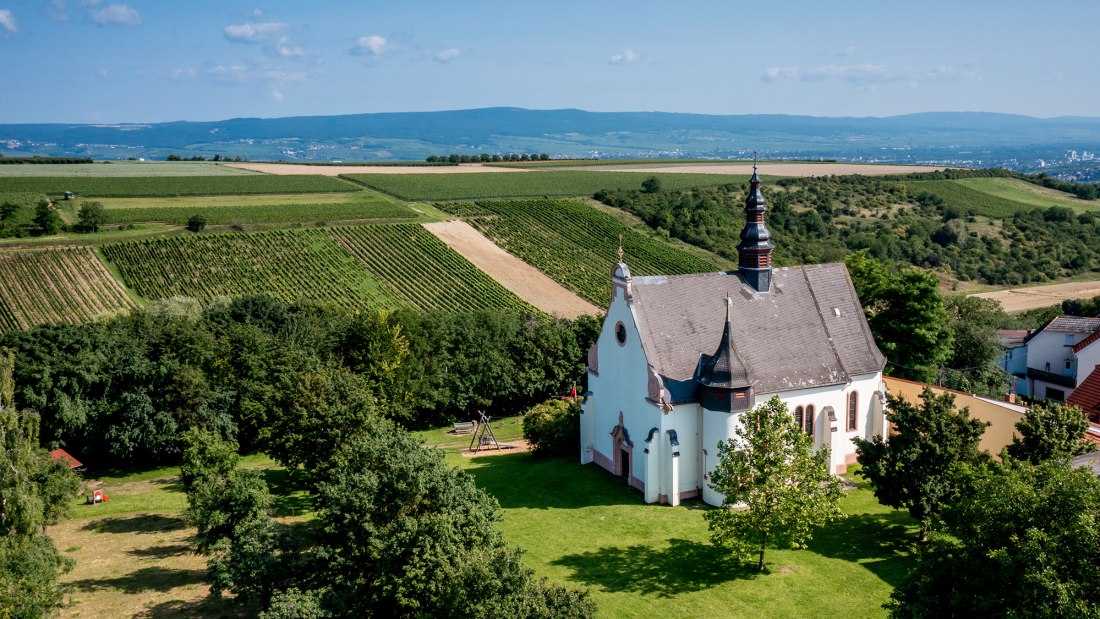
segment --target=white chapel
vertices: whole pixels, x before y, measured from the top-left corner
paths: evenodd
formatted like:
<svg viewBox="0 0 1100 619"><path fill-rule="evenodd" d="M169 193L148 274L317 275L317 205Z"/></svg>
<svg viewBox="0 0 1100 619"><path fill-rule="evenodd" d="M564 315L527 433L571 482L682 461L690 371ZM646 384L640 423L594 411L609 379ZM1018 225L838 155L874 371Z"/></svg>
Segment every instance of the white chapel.
<svg viewBox="0 0 1100 619"><path fill-rule="evenodd" d="M683 499L699 497L708 504L720 505L724 497L709 487L708 479L717 462L717 444L733 437L742 413L778 394L801 429L813 436L816 448L829 447L829 471L841 475L856 458L852 437L870 438L887 432L882 372L886 360L874 342L845 265L823 264L773 269L770 236L764 222L765 204L755 166L745 207L746 223L738 243L739 265L737 271L686 275L633 277L622 259L612 269L612 297L598 342L587 352L588 392L581 411L581 462L597 464L643 493L646 502L677 505Z"/></svg>

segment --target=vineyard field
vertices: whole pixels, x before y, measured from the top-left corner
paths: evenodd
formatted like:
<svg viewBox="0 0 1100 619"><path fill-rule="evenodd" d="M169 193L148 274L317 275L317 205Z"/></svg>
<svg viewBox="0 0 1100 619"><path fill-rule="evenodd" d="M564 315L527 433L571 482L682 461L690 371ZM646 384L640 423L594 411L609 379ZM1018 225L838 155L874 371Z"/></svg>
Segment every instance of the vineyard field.
<svg viewBox="0 0 1100 619"><path fill-rule="evenodd" d="M262 293L290 302L305 299L349 309L361 309L367 307L477 309L526 307L522 301L498 285L417 224L380 224L329 229L281 230L244 234L204 234L108 244L103 247L104 254L117 266L125 282L141 296L154 300L187 295L206 303L215 298Z"/></svg>
<svg viewBox="0 0 1100 619"><path fill-rule="evenodd" d="M910 193L915 195L925 191L943 198L950 205L960 207L975 214L998 219L1011 218L1016 211L1035 208L1035 206L989 193L961 184L955 180L935 180L933 181L916 181L907 183L907 188Z"/></svg>
<svg viewBox="0 0 1100 619"><path fill-rule="evenodd" d="M106 223L117 224L156 222L183 224L193 215L200 215L211 225L245 223L275 223L410 219L418 217L417 213L405 205L386 201L371 202L361 201L346 203L247 205L237 206L214 206L190 208L184 206L168 207L105 209Z"/></svg>
<svg viewBox="0 0 1100 619"><path fill-rule="evenodd" d="M392 224L333 228L329 232L348 252L364 263L371 273L388 284L395 293L410 305L422 309L530 309L526 303L481 271L419 224Z"/></svg>
<svg viewBox="0 0 1100 619"><path fill-rule="evenodd" d="M602 171L570 171L540 171L508 173L432 174L349 174L342 177L371 188L408 200L459 200L483 198L546 197L590 196L601 189L638 189L646 178L654 176L660 179L662 188L671 190L747 182L749 177L745 175L616 172Z"/></svg>
<svg viewBox="0 0 1100 619"><path fill-rule="evenodd" d="M218 176L124 177L0 177L0 193L15 192L31 192L59 196L68 191L76 192L78 198L101 197L151 197L262 194L292 194L346 192L355 190L357 186L337 178L315 175L223 175Z"/></svg>
<svg viewBox="0 0 1100 619"><path fill-rule="evenodd" d="M610 216L576 200L503 200L472 203L442 203L437 205L440 209L463 218L498 245L537 268L583 298L599 306L606 305L610 295L610 270L615 261L620 235L622 235L625 260L635 275L667 275L713 271L731 268L731 264L715 255L709 260L659 239L653 238L636 231Z"/></svg>
<svg viewBox="0 0 1100 619"><path fill-rule="evenodd" d="M104 266L90 247L67 247L56 249L16 251L0 251L0 332L31 327L39 324L65 322L79 322L128 310L136 306Z"/></svg>

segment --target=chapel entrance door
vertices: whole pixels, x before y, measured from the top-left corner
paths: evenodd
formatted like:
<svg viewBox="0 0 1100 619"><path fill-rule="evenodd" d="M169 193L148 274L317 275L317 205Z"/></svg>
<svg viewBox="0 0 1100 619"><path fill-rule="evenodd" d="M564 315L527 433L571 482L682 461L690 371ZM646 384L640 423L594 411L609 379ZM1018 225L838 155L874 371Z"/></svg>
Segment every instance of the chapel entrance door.
<svg viewBox="0 0 1100 619"><path fill-rule="evenodd" d="M620 450L620 467L619 476L629 484L630 468L631 464L630 459L630 452L624 449Z"/></svg>

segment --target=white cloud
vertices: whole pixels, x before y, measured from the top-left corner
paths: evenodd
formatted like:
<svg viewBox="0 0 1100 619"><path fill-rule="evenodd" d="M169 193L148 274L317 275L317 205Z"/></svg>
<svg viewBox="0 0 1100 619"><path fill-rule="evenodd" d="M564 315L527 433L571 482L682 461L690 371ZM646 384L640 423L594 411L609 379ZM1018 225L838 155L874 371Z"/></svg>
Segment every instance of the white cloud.
<svg viewBox="0 0 1100 619"><path fill-rule="evenodd" d="M269 22L254 22L241 24L225 26L223 31L225 38L233 42L254 43L259 43L274 38L287 28L287 23Z"/></svg>
<svg viewBox="0 0 1100 619"><path fill-rule="evenodd" d="M279 89L274 89L271 93L272 99L276 101L281 101L285 98L283 93Z"/></svg>
<svg viewBox="0 0 1100 619"><path fill-rule="evenodd" d="M772 83L784 80L813 81L843 81L855 84L869 84L893 82L908 82L912 85L924 82L943 80L970 79L976 77L976 73L972 68L941 65L933 69L920 70L906 67L895 67L877 64L837 65L833 64L803 69L792 66L775 66L766 68L760 77L762 81Z"/></svg>
<svg viewBox="0 0 1100 619"><path fill-rule="evenodd" d="M623 52L614 54L610 57L609 62L611 64L632 64L637 62L641 59L640 55L635 52L632 49L628 48Z"/></svg>
<svg viewBox="0 0 1100 619"><path fill-rule="evenodd" d="M441 51L434 54L433 59L438 62L445 63L457 57L461 54L461 50L457 48L450 48Z"/></svg>
<svg viewBox="0 0 1100 619"><path fill-rule="evenodd" d="M58 21L68 21L67 4L66 0L51 0L50 5L46 8L46 12L49 17Z"/></svg>
<svg viewBox="0 0 1100 619"><path fill-rule="evenodd" d="M170 79L176 81L187 81L195 79L198 75L198 71L193 68L175 68L171 69L137 69L136 74L144 76L161 77Z"/></svg>
<svg viewBox="0 0 1100 619"><path fill-rule="evenodd" d="M138 12L134 9L124 4L111 4L101 9L89 11L88 18L94 23L100 26L109 26L113 25L124 26L136 26L141 24L141 18ZM85 6L99 6L97 2Z"/></svg>
<svg viewBox="0 0 1100 619"><path fill-rule="evenodd" d="M834 55L837 57L842 58L849 57L853 56L856 50L855 46L848 46L837 51Z"/></svg>
<svg viewBox="0 0 1100 619"><path fill-rule="evenodd" d="M357 38L355 45L351 50L351 54L379 56L388 52L393 51L392 45L388 42L386 38L379 35L370 35Z"/></svg>
<svg viewBox="0 0 1100 619"><path fill-rule="evenodd" d="M10 10L4 9L0 11L0 28L1 28L9 33L14 33L18 31L15 18Z"/></svg>

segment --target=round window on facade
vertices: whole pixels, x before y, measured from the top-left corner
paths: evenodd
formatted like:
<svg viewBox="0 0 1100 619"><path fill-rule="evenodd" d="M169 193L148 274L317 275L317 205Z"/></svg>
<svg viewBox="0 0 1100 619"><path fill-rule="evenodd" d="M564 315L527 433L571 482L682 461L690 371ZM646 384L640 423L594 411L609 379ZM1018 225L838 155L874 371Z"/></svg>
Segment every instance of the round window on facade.
<svg viewBox="0 0 1100 619"><path fill-rule="evenodd" d="M621 346L625 344L627 335L625 325L621 322L616 323L615 331L616 339Z"/></svg>

